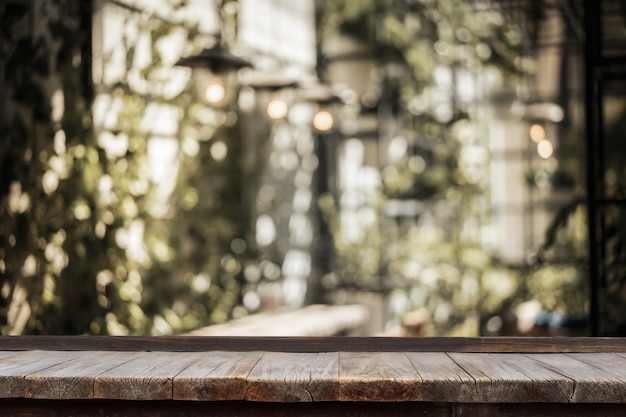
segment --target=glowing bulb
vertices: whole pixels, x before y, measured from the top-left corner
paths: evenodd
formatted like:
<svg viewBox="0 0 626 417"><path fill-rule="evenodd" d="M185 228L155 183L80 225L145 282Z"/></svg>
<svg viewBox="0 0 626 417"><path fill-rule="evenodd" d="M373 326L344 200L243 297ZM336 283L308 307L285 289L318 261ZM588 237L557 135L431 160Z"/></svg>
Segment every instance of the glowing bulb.
<svg viewBox="0 0 626 417"><path fill-rule="evenodd" d="M545 139L546 135L545 129L541 125L537 124L535 124L530 127L529 135L532 141L536 143L540 143L541 141Z"/></svg>
<svg viewBox="0 0 626 417"><path fill-rule="evenodd" d="M224 100L226 94L225 87L220 83L214 82L208 86L205 92L205 98L208 103L218 103Z"/></svg>
<svg viewBox="0 0 626 417"><path fill-rule="evenodd" d="M549 140L544 139L539 142L537 146L537 151L540 157L544 159L549 159L552 155L554 150L553 146Z"/></svg>
<svg viewBox="0 0 626 417"><path fill-rule="evenodd" d="M334 119L332 115L329 111L322 109L316 113L313 119L313 124L316 129L320 131L327 131L331 129L334 125Z"/></svg>
<svg viewBox="0 0 626 417"><path fill-rule="evenodd" d="M267 109L267 113L270 118L275 119L280 119L286 116L288 110L288 106L286 102L278 98L275 98L268 103Z"/></svg>

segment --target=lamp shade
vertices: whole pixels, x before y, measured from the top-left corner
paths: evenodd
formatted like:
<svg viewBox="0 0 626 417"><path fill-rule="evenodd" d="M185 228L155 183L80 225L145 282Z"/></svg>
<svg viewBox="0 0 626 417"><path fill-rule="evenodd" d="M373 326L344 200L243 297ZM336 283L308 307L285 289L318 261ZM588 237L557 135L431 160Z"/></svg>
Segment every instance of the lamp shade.
<svg viewBox="0 0 626 417"><path fill-rule="evenodd" d="M252 67L252 63L231 53L228 49L218 45L218 46L203 49L199 54L181 58L175 65L189 67L194 69L201 68L207 69L216 74L219 74L227 71L238 70L247 67Z"/></svg>
<svg viewBox="0 0 626 417"><path fill-rule="evenodd" d="M238 70L245 67L253 67L250 62L233 54L224 47L218 45L211 48L206 48L196 55L181 58L175 65L192 68L195 82L199 94L208 105L215 107L223 107L230 103L234 94L232 85L235 81L234 78Z"/></svg>
<svg viewBox="0 0 626 417"><path fill-rule="evenodd" d="M293 89L298 86L298 82L295 78L282 74L266 74L250 81L249 86L259 93L261 98L260 102L265 109L265 115L273 120L282 119L288 114L290 104L293 100Z"/></svg>
<svg viewBox="0 0 626 417"><path fill-rule="evenodd" d="M341 98L333 92L331 87L323 84L315 84L302 89L300 92L300 98L304 101L314 103L318 106L316 113L314 114L312 122L315 129L321 132L327 132L331 130L335 127L335 118L332 110L333 104L341 102Z"/></svg>

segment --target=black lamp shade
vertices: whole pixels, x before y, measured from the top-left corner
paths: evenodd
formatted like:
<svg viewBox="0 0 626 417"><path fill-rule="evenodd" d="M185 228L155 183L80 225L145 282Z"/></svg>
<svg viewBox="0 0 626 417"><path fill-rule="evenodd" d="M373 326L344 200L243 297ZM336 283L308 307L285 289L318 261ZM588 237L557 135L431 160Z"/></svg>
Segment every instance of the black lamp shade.
<svg viewBox="0 0 626 417"><path fill-rule="evenodd" d="M181 58L175 65L189 67L194 69L197 68L205 68L216 74L233 70L238 70L245 67L252 67L252 64L248 61L233 54L226 49L220 46L215 46L215 47L203 49L199 54Z"/></svg>

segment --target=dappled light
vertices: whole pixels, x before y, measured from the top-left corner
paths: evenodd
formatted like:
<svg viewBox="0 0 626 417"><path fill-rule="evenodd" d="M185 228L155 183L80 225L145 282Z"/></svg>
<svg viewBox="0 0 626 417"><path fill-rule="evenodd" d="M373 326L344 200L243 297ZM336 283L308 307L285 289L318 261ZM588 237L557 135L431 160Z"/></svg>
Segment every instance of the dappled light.
<svg viewBox="0 0 626 417"><path fill-rule="evenodd" d="M105 1L95 10L75 0L53 2L13 2L0 6L3 90L0 120L0 329L3 334L179 335L259 313L301 309L312 304L363 304L369 312L362 335L477 336L581 333L580 329L543 327L547 321L566 323L565 317L585 320L590 314L586 196L582 40L577 39L563 5L548 14L540 1L532 11L512 1L415 0L394 2L331 0L275 2L269 0L183 1ZM600 194L615 201L625 196L624 167L620 163L626 106L619 96L604 100L606 146ZM600 223L607 228L607 300L623 300L622 210L607 204ZM617 324L620 308L606 307Z"/></svg>

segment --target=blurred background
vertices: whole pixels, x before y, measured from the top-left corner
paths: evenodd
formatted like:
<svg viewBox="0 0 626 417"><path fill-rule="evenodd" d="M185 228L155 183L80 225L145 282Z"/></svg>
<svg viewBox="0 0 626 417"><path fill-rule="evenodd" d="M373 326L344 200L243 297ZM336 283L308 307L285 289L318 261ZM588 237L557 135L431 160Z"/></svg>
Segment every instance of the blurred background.
<svg viewBox="0 0 626 417"><path fill-rule="evenodd" d="M0 5L0 326L2 335L36 334L176 335L180 334L449 336L508 335L622 335L626 334L625 156L626 2L619 0L408 0L386 1L360 0L4 0Z"/></svg>

